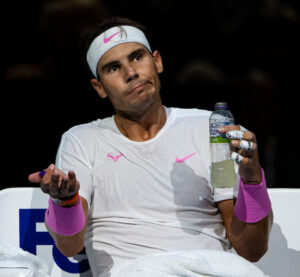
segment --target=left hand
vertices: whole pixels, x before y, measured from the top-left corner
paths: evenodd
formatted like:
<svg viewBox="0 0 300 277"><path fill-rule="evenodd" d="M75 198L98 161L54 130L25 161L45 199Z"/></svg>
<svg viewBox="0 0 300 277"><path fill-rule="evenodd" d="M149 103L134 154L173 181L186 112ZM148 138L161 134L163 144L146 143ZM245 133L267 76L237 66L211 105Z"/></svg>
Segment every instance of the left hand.
<svg viewBox="0 0 300 277"><path fill-rule="evenodd" d="M40 183L41 190L45 193L49 194L53 198L64 200L73 196L77 193L80 187L79 181L77 179L74 171L69 171L67 175L62 171L57 168L52 163L45 171L45 173L43 177L40 176L40 172L36 172L29 175L28 178L29 181L35 183Z"/></svg>
<svg viewBox="0 0 300 277"><path fill-rule="evenodd" d="M242 128L238 125L227 125L229 126L224 126L219 129L219 133L226 133L227 138L231 139L231 151L232 149L231 158L239 164L239 174L245 184L260 184L262 180L261 173L261 166L259 160L256 137L254 133Z"/></svg>

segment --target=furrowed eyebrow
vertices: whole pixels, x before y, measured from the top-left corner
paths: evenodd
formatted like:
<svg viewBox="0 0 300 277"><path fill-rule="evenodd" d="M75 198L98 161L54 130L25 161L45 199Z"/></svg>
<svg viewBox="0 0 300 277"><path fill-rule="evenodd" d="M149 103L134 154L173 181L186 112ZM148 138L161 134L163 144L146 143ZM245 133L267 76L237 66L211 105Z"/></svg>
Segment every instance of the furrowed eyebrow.
<svg viewBox="0 0 300 277"><path fill-rule="evenodd" d="M142 54L146 53L146 50L144 48L140 48L132 52L129 56L130 59L134 58L137 54Z"/></svg>
<svg viewBox="0 0 300 277"><path fill-rule="evenodd" d="M142 54L146 53L146 50L143 48L139 48L135 50L128 55L129 59L135 58L134 57L138 54ZM103 72L110 67L114 65L120 65L119 60L115 60L110 62L106 64L104 64L101 68L101 72Z"/></svg>

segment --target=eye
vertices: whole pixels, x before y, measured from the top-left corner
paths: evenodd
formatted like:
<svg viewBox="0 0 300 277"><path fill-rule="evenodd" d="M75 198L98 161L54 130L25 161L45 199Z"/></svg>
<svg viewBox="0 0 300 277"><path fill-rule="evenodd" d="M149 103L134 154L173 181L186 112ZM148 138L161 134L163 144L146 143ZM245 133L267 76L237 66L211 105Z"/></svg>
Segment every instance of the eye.
<svg viewBox="0 0 300 277"><path fill-rule="evenodd" d="M111 65L108 69L108 72L115 72L119 69L119 65L115 64Z"/></svg>
<svg viewBox="0 0 300 277"><path fill-rule="evenodd" d="M136 54L134 57L135 62L136 61L140 61L141 60L143 55L141 54Z"/></svg>

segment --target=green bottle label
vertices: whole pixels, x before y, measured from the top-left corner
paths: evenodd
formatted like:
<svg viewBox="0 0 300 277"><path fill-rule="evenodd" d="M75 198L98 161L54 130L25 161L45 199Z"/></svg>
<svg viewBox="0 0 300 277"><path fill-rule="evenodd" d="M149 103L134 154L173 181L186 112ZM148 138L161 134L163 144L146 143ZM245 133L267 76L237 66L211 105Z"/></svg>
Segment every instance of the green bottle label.
<svg viewBox="0 0 300 277"><path fill-rule="evenodd" d="M210 143L229 143L232 141L226 137L226 133L219 133L218 129L223 126L229 125L233 123L230 122L219 122L215 123L210 123Z"/></svg>
<svg viewBox="0 0 300 277"><path fill-rule="evenodd" d="M234 161L232 160L226 160L224 161L223 161L212 163L211 172L211 183L213 187L218 188L229 188L234 187L234 186L236 182L236 176L234 168Z"/></svg>
<svg viewBox="0 0 300 277"><path fill-rule="evenodd" d="M215 137L210 137L210 143L230 143L231 141L230 139L219 136Z"/></svg>

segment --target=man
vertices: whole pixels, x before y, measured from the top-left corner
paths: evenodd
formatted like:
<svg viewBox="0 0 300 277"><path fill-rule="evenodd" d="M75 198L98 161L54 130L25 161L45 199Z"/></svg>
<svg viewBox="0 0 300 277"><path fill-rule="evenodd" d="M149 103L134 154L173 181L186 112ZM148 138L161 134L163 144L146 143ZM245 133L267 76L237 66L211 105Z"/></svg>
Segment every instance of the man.
<svg viewBox="0 0 300 277"><path fill-rule="evenodd" d="M210 161L208 119L210 112L196 109L167 108L161 103L159 74L163 71L162 59L158 51L152 51L143 29L138 23L123 18L116 18L103 23L88 37L85 56L92 74L91 83L101 98L108 97L114 108L115 116L74 127L64 134L57 155L56 168L52 163L45 171L31 174L28 179L33 182L40 182L42 190L51 196L45 218L46 225L59 250L66 256L73 256L82 250L85 245L94 276L106 276L112 268L128 261L151 254L169 251L206 249L230 251L231 245L238 254L250 261L258 261L267 250L268 238L272 223L272 212L266 190L263 172L260 166L255 135L249 131L240 131L240 126L227 126L218 131L232 137L232 145L236 159L239 163L239 172L235 188L214 189L210 183ZM238 188L241 191L235 205L235 200ZM246 197L254 191L255 197Z"/></svg>

